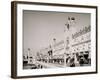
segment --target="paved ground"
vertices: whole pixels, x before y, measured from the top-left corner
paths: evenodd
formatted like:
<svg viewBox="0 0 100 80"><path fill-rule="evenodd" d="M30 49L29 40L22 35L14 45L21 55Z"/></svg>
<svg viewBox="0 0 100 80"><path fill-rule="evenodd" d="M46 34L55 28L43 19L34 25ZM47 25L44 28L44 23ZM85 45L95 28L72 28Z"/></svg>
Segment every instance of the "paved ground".
<svg viewBox="0 0 100 80"><path fill-rule="evenodd" d="M38 68L36 68L34 67L39 64L40 65L42 65L42 68L62 68L69 67L69 64L65 64L67 65L63 64L51 63L46 63L38 61L36 61L35 64L28 64L24 65L24 69L32 69L33 66L35 70L36 69L40 69ZM77 63L75 63L75 67L79 67L80 65ZM90 66L90 64L84 64L81 66Z"/></svg>
<svg viewBox="0 0 100 80"><path fill-rule="evenodd" d="M57 67L62 67L63 69L64 65L56 64L50 63L46 63L37 61L37 63L42 65L48 68L57 68L55 67L59 68Z"/></svg>

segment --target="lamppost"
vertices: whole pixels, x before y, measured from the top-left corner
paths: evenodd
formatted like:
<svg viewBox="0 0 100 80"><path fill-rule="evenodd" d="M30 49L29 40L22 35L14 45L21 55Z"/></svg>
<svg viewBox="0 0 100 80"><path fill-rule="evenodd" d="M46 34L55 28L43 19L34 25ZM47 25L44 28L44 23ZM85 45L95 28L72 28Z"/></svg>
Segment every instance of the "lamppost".
<svg viewBox="0 0 100 80"><path fill-rule="evenodd" d="M28 48L28 64L30 64L30 48Z"/></svg>
<svg viewBox="0 0 100 80"><path fill-rule="evenodd" d="M75 23L75 17L68 17L68 19L65 25L64 31L65 37L64 41L65 43L65 47L64 60L64 64L66 68L66 60L67 56L66 58L66 53L70 55L71 55L71 50L72 46L71 48L72 40L72 31L73 33L72 29Z"/></svg>
<svg viewBox="0 0 100 80"><path fill-rule="evenodd" d="M56 38L53 38L54 44L55 46L56 42Z"/></svg>
<svg viewBox="0 0 100 80"><path fill-rule="evenodd" d="M53 54L55 52L56 48L56 38L53 38Z"/></svg>

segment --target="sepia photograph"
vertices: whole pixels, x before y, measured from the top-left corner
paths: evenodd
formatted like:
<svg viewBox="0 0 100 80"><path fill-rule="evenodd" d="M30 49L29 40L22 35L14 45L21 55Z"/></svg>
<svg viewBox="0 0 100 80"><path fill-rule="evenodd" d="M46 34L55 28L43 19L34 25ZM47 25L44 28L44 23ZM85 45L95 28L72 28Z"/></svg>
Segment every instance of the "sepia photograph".
<svg viewBox="0 0 100 80"><path fill-rule="evenodd" d="M89 13L83 13L65 12L67 13L61 12L56 12L38 11L24 10L23 13L23 69L34 69L53 68L59 68L74 67L78 67L91 66L91 14Z"/></svg>

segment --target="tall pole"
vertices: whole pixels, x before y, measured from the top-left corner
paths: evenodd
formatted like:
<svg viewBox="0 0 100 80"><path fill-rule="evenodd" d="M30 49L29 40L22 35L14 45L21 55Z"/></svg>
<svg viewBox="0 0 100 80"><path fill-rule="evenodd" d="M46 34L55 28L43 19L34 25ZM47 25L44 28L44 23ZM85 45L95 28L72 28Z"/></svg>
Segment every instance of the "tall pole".
<svg viewBox="0 0 100 80"><path fill-rule="evenodd" d="M30 64L30 48L28 48L28 64Z"/></svg>
<svg viewBox="0 0 100 80"><path fill-rule="evenodd" d="M53 44L54 42L53 47L53 53L55 51L56 39L57 38L53 38Z"/></svg>
<svg viewBox="0 0 100 80"><path fill-rule="evenodd" d="M65 35L65 41L64 39L65 43L65 47L64 60L64 65L66 68L67 64L66 66L66 60L67 56L66 58L66 53L69 54L71 54L70 50L71 52L71 45L72 37L71 39L72 35L71 37L72 32L72 28L74 23L75 23L75 18L73 17L68 17L68 19L65 25L64 33Z"/></svg>

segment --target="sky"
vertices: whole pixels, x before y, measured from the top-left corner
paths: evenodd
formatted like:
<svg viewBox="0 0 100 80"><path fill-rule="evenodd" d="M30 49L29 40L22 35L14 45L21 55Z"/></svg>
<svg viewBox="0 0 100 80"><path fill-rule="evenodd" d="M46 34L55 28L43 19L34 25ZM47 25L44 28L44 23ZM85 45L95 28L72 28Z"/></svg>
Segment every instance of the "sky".
<svg viewBox="0 0 100 80"><path fill-rule="evenodd" d="M64 12L54 12L40 11L36 11L24 10L23 13L23 46L24 50L28 49L29 48L34 52L40 51L39 50L47 47L51 44L53 44L53 39L56 38L56 42L58 42L64 39L64 31L65 25L67 21L68 17L75 17L75 23L73 33L74 33L78 31L84 27L90 25L91 21L90 22L91 18L90 20L91 15L88 13L73 13L69 12L71 13L67 12L66 13Z"/></svg>

